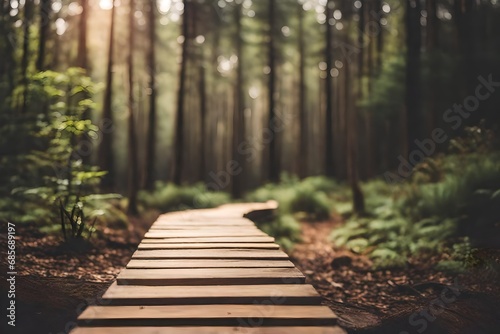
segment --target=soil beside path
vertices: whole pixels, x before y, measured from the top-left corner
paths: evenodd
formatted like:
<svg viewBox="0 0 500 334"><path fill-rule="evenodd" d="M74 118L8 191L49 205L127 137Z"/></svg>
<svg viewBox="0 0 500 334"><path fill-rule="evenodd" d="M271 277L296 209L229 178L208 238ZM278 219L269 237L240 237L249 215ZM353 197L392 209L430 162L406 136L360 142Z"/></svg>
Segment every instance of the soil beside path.
<svg viewBox="0 0 500 334"><path fill-rule="evenodd" d="M500 333L500 287L498 276L487 276L482 268L460 275L452 275L435 270L436 263L440 260L439 256L423 259L412 259L406 269L374 270L368 256L353 253L336 247L329 240L330 232L342 223L342 218L338 216L329 221L319 222L302 222L302 242L297 245L291 253L292 260L322 296L325 302L340 318L339 324L352 333L419 333L423 332L434 333ZM458 286L458 296L434 317L432 311L428 319L420 313L430 309L441 300L443 293L449 292L454 286ZM420 283L427 284L428 288L413 292L411 287ZM498 251L490 250L498 258L500 258Z"/></svg>

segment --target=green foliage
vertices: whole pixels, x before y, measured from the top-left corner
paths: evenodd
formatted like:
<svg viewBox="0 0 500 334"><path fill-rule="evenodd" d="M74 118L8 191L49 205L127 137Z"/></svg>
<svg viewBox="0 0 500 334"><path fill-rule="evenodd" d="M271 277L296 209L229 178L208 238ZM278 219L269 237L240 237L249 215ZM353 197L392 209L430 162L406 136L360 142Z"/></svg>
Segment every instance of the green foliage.
<svg viewBox="0 0 500 334"><path fill-rule="evenodd" d="M96 215L105 214L97 212L92 208L95 203L118 197L117 195L98 195L100 181L106 172L83 163L84 151L80 145L85 138L95 136L99 128L84 116L95 106L91 96L96 92L96 86L82 69L70 68L65 72L61 73L50 71L36 73L29 78L28 89L25 93L24 86L15 88L12 94L12 102L27 97L27 107L23 114L11 119L0 127L0 151L4 153L0 158L3 171L0 176L0 219L18 222L36 222L47 231L61 230L66 240L73 238L81 238L84 232L90 234L91 229L85 229L88 217L92 222ZM19 113L15 103L2 112L2 117L8 117Z"/></svg>
<svg viewBox="0 0 500 334"><path fill-rule="evenodd" d="M269 222L257 223L258 227L271 236L275 237L277 243L281 245L285 250L291 250L296 242L300 241L300 224L296 221L294 217L290 215L280 215L275 219Z"/></svg>
<svg viewBox="0 0 500 334"><path fill-rule="evenodd" d="M307 214L311 219L316 220L323 220L329 218L332 205L325 193L321 191L316 191L313 187L303 184L298 187L293 198L292 199L289 204L289 208L292 213L296 213L303 212Z"/></svg>
<svg viewBox="0 0 500 334"><path fill-rule="evenodd" d="M447 162L443 164L446 169L453 168L454 172L447 170L445 179L439 182L410 187L406 198L402 203L402 208L408 216L418 219L434 216L441 217L457 217L480 209L489 210L496 205L496 191L500 190L500 157L496 155L485 155L471 154L467 156L450 156L446 158ZM487 224L492 224L494 220L490 220Z"/></svg>
<svg viewBox="0 0 500 334"><path fill-rule="evenodd" d="M267 184L246 195L244 199L251 201L264 202L270 200L276 200L279 204L279 212L284 215L293 214L306 214L308 218L319 220L328 218L333 207L330 197L331 193L340 188L335 181L322 176L308 177L301 181L283 173L280 184Z"/></svg>
<svg viewBox="0 0 500 334"><path fill-rule="evenodd" d="M363 108L378 111L373 114L377 117L376 121L385 121L389 119L397 117L400 113L402 105L404 105L404 87L405 59L400 53L396 56L392 56L387 59L383 63L382 69L379 76L374 79L372 85L372 93L366 95L367 97L360 101L359 105Z"/></svg>
<svg viewBox="0 0 500 334"><path fill-rule="evenodd" d="M215 207L231 202L230 195L224 192L213 192L208 190L204 184L198 184L191 186L186 186L180 187L170 183L166 184L162 182L157 182L156 188L153 192L141 191L138 196L139 202L149 208L154 208L164 212L190 209L209 208Z"/></svg>
<svg viewBox="0 0 500 334"><path fill-rule="evenodd" d="M94 227L97 220L96 216L90 225L85 216L83 208L81 202L78 202L73 205L69 211L66 207L61 200L60 205L60 216L61 228L65 241L76 239L82 239L85 231L88 233L88 237L89 239L94 231L95 231Z"/></svg>
<svg viewBox="0 0 500 334"><path fill-rule="evenodd" d="M466 269L471 268L476 265L478 261L474 255L475 249L473 248L469 238L465 237L461 242L458 242L452 246L450 253L449 259L440 261L436 267L437 269L455 274L461 273L465 271Z"/></svg>
<svg viewBox="0 0 500 334"><path fill-rule="evenodd" d="M280 244L286 249L291 249L294 243L299 240L300 232L300 226L295 218L305 218L315 220L321 220L328 219L333 208L333 197L337 191L344 189L334 180L321 176L316 176L310 177L300 180L296 177L292 177L286 174L281 174L281 183L275 184L267 184L249 193L245 196L245 200L249 201L264 202L270 200L275 200L279 203L278 218L272 222L260 224L264 231L275 237Z"/></svg>
<svg viewBox="0 0 500 334"><path fill-rule="evenodd" d="M472 151L467 153L442 155L432 159L428 159L417 166L409 183L398 185L386 184L381 181L371 181L362 185L366 198L368 216L364 217L353 216L341 227L332 232L331 237L336 245L345 247L354 252L368 254L373 260L376 267L404 266L409 256L427 253L434 253L443 249L451 254L449 259L439 264L438 269L455 271L462 270L472 261L470 239L457 243L450 248L445 248L446 244L464 234L471 235L493 229L498 220L500 212L500 154L490 151L485 142L491 139L492 133L485 134L475 128L466 130L465 138L455 138L455 147L460 142L461 152Z"/></svg>

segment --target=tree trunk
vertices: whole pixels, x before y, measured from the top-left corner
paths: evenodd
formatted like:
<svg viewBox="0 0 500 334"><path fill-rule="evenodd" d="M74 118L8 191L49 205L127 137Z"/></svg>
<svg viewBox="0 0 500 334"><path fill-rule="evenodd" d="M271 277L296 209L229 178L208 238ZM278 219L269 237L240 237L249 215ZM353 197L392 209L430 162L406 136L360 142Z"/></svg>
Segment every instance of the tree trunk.
<svg viewBox="0 0 500 334"><path fill-rule="evenodd" d="M268 177L270 182L278 182L280 173L279 169L280 155L277 151L276 124L276 103L275 99L276 91L276 47L275 43L276 25L276 0L268 0L268 22L269 26L268 39L269 37L268 46L268 64L270 72L268 82L268 99L269 119L268 124L270 136L269 148L268 171Z"/></svg>
<svg viewBox="0 0 500 334"><path fill-rule="evenodd" d="M190 40L189 27L191 3L189 0L184 0L184 9L182 27L182 33L184 37L184 41L182 47L182 57L179 75L179 84L177 100L176 125L175 132L176 130L175 141L174 182L179 186L182 182L182 174L184 154L184 132L183 134L184 126L184 102L186 83L187 65L189 54L189 46Z"/></svg>
<svg viewBox="0 0 500 334"><path fill-rule="evenodd" d="M382 65L382 56L384 44L384 40L383 27L381 23L382 16L383 14L382 7L383 5L382 0L375 0L376 13L377 12L378 13L377 18L378 33L377 36L377 72L380 73Z"/></svg>
<svg viewBox="0 0 500 334"><path fill-rule="evenodd" d="M357 129L358 121L356 106L352 105L354 104L351 88L351 74L349 61L347 61L345 65L345 90L346 96L345 98L348 127L347 132L347 164L348 176L353 198L353 211L357 214L363 214L365 210L364 196L359 185L359 174L358 151L358 133Z"/></svg>
<svg viewBox="0 0 500 334"><path fill-rule="evenodd" d="M206 76L205 63L204 55L202 49L201 59L199 67L199 83L200 105L200 127L201 131L200 134L201 138L200 157L200 169L199 173L201 182L205 180L207 168L206 163L206 144L207 140L206 135L207 102Z"/></svg>
<svg viewBox="0 0 500 334"><path fill-rule="evenodd" d="M45 70L45 60L46 46L47 36L50 24L51 0L41 0L40 5L40 10L39 33L39 43L38 52L37 65L36 63L37 70L41 71Z"/></svg>
<svg viewBox="0 0 500 334"><path fill-rule="evenodd" d="M306 155L308 151L307 113L306 108L306 86L305 77L306 79L305 70L306 65L305 62L305 48L306 50L305 41L304 18L304 10L301 4L296 7L298 8L299 28L298 36L299 66L299 103L300 135L300 140L298 156L299 166L299 176L302 178L306 177L308 172L307 167L308 160Z"/></svg>
<svg viewBox="0 0 500 334"><path fill-rule="evenodd" d="M437 16L437 0L426 0L427 21L426 30L426 50L430 58L430 71L428 88L429 104L427 114L428 133L431 133L438 125L440 117L438 104L439 80L436 74L440 67L440 63L436 53L439 45L439 20Z"/></svg>
<svg viewBox="0 0 500 334"><path fill-rule="evenodd" d="M407 123L408 139L407 137L408 152L412 152L416 147L414 141L420 137L422 124L421 115L421 98L420 75L420 69L421 29L420 21L421 15L420 1L412 0L408 0L406 8L406 39L407 49L406 72L406 94L405 99L407 118Z"/></svg>
<svg viewBox="0 0 500 334"><path fill-rule="evenodd" d="M78 49L77 62L77 66L87 70L88 69L87 46L87 31L88 15L89 5L88 0L81 0L80 3L82 10L80 17L78 41Z"/></svg>
<svg viewBox="0 0 500 334"><path fill-rule="evenodd" d="M156 106L157 102L156 79L156 6L151 2L149 10L149 48L147 56L147 60L149 76L149 111L147 137L146 157L145 184L146 189L151 190L154 188L155 178L156 152L156 125L157 113Z"/></svg>
<svg viewBox="0 0 500 334"><path fill-rule="evenodd" d="M326 72L325 92L326 106L326 120L325 125L326 129L325 134L325 173L329 178L334 176L333 128L333 114L334 110L333 99L333 78L331 74L333 67L332 46L333 48L333 26L329 23L329 18L333 17L333 0L328 0L326 4L326 12L327 16L326 23L326 48L325 52Z"/></svg>
<svg viewBox="0 0 500 334"><path fill-rule="evenodd" d="M236 98L233 117L233 135L232 160L237 162L239 171L243 168L243 160L240 153L238 151L238 147L242 142L245 137L244 103L243 82L243 51L242 28L242 5L238 4L235 8L236 36L236 54L238 58L238 63L236 77L235 98ZM233 197L237 198L241 197L243 190L243 176L241 172L233 175L232 193Z"/></svg>
<svg viewBox="0 0 500 334"><path fill-rule="evenodd" d="M13 18L10 16L11 6L10 0L1 4L0 7L2 9L0 25L1 32L0 30L1 37L5 46L4 50L0 50L0 55L3 60L0 64L0 78L6 77L8 84L7 89L1 92L0 97L3 99L11 94L15 87L15 69L16 69L14 56L15 42L11 37L12 37L14 33Z"/></svg>
<svg viewBox="0 0 500 334"><path fill-rule="evenodd" d="M107 126L106 128L113 126L112 97L113 89L114 42L115 20L116 12L115 1L113 0L111 12L111 19L109 40L108 53L108 59L106 73L106 86L104 96L102 116L102 124ZM113 147L113 132L106 129L100 132L102 133L102 140L99 147L99 165L101 169L107 171L108 173L102 180L102 186L108 190L112 189L114 185L114 170Z"/></svg>
<svg viewBox="0 0 500 334"><path fill-rule="evenodd" d="M24 90L23 95L23 99L21 111L22 114L27 111L28 87L29 82L28 77L29 56L30 52L29 50L30 44L30 28L33 18L33 9L34 3L31 1L26 1L24 8L23 37L23 50L21 62L21 77L22 83Z"/></svg>
<svg viewBox="0 0 500 334"><path fill-rule="evenodd" d="M129 45L128 68L128 118L128 131L129 177L129 194L128 213L134 215L138 215L137 202L137 194L139 187L138 162L137 149L137 143L134 112L135 108L134 89L134 38L135 20L134 16L135 10L135 0L130 0L129 25Z"/></svg>

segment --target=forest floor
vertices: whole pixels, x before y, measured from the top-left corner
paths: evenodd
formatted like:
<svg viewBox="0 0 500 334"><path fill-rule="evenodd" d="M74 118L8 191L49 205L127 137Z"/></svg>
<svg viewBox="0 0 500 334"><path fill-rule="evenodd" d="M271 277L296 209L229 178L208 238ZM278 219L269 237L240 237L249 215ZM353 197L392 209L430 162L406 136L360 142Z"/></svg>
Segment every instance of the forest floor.
<svg viewBox="0 0 500 334"><path fill-rule="evenodd" d="M412 260L406 269L374 270L369 259L365 256L335 248L328 240L331 231L342 223L342 218L338 217L329 222L302 222L302 242L297 244L290 257L325 299L325 303L340 316L340 325L354 333L423 333L485 333L500 333L500 281L498 276L487 275L483 269L455 276L436 271L433 266L440 260L439 256L422 260ZM99 303L99 298L126 264L143 236L157 216L157 212L151 212L139 219L132 218L128 230L108 228L101 233L106 235L94 239L93 246L81 252L62 247L60 237L43 235L37 228L18 225L17 232L16 321L15 332L9 327L9 333L68 333L75 324L76 317L87 305ZM3 308L7 292L7 281L1 280L0 284ZM500 264L500 251L489 250L496 260ZM0 249L7 249L7 240L4 236L0 240ZM426 283L428 289L421 289L420 283ZM442 303L445 308L436 308ZM2 333L8 332L0 327Z"/></svg>
<svg viewBox="0 0 500 334"><path fill-rule="evenodd" d="M62 245L60 236L41 233L37 227L18 224L16 228L17 239L16 244L16 326L7 328L7 321L1 321L0 333L45 333L59 334L68 333L74 327L77 316L90 304L99 303L99 299L121 270L125 267L143 236L158 216L158 212L148 212L140 218L129 217L130 222L128 229L107 227L102 231L100 236L94 237L88 248L75 250ZM3 278L0 282L0 290L2 303L1 308L6 307L7 283ZM0 239L0 249L7 249L7 241L5 232ZM2 257L2 273L7 272L5 263Z"/></svg>
<svg viewBox="0 0 500 334"><path fill-rule="evenodd" d="M323 222L302 222L302 242L295 247L291 255L293 261L320 293L329 307L336 312L340 319L340 325L352 333L394 333L399 334L424 333L500 333L500 277L484 268L478 268L459 275L453 275L437 271L435 267L442 257L439 255L422 259L415 258L410 260L406 269L374 270L368 257L337 248L329 240L330 232L342 223L342 217L337 217L332 220ZM500 265L500 250L487 249L481 251Z"/></svg>

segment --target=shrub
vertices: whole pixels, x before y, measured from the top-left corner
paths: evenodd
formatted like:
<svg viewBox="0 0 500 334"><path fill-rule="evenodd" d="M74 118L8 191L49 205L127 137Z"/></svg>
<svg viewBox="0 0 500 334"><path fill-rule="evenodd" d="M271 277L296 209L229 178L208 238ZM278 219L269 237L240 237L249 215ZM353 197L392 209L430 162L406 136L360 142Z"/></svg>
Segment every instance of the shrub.
<svg viewBox="0 0 500 334"><path fill-rule="evenodd" d="M314 220L323 220L329 218L332 205L325 193L316 191L315 189L307 185L303 185L301 184L295 192L295 193L289 204L289 211L292 213L297 213L301 212L305 213Z"/></svg>
<svg viewBox="0 0 500 334"><path fill-rule="evenodd" d="M163 212L202 208L210 208L219 206L223 204L231 202L229 194L222 192L214 192L208 191L205 185L199 184L193 186L179 187L171 183L167 184L161 182L157 182L154 192L141 191L138 196L140 203L147 207L157 209Z"/></svg>
<svg viewBox="0 0 500 334"><path fill-rule="evenodd" d="M294 244L300 240L300 224L290 215L282 215L269 222L257 222L257 226L265 232L271 236L275 237L277 243L281 245L284 249L289 250L293 248Z"/></svg>
<svg viewBox="0 0 500 334"><path fill-rule="evenodd" d="M426 161L422 164L432 164L432 177L419 176L412 179L412 183L400 185L387 185L374 180L363 185L369 211L368 217L352 217L341 227L332 232L331 237L335 244L346 247L355 252L367 252L377 267L404 266L407 256L428 253L435 253L439 249L446 249L445 244L463 234L470 235L493 228L500 213L500 157L494 153L483 154L469 153L471 154L442 156L432 161ZM456 270L461 259L455 256L440 265L439 269L444 269L448 266L450 270ZM423 168L419 168L419 173L423 173ZM438 179L435 175L441 175Z"/></svg>

